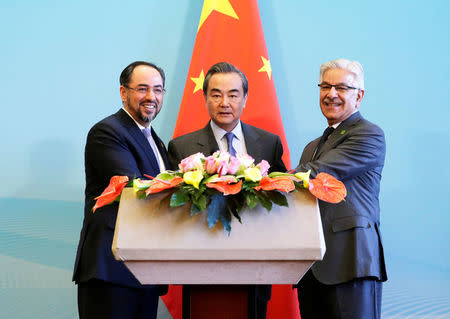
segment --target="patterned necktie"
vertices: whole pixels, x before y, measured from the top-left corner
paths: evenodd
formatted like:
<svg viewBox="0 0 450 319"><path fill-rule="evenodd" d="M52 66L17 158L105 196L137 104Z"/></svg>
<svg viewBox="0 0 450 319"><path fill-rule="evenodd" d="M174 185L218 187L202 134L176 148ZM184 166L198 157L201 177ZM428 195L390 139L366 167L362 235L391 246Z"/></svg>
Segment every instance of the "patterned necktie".
<svg viewBox="0 0 450 319"><path fill-rule="evenodd" d="M233 146L232 142L234 137L234 134L231 132L229 132L225 134L225 136L227 140L228 147L228 151L232 156L236 156L236 151Z"/></svg>
<svg viewBox="0 0 450 319"><path fill-rule="evenodd" d="M334 129L333 127L327 127L324 132L319 142L314 155L314 158L316 158L320 150L323 145L327 140L329 136L329 135L333 133Z"/></svg>
<svg viewBox="0 0 450 319"><path fill-rule="evenodd" d="M144 135L148 141L152 149L156 160L159 168L161 165L159 158L159 154L158 149L151 133L151 129L148 127L147 127L142 130L142 131Z"/></svg>

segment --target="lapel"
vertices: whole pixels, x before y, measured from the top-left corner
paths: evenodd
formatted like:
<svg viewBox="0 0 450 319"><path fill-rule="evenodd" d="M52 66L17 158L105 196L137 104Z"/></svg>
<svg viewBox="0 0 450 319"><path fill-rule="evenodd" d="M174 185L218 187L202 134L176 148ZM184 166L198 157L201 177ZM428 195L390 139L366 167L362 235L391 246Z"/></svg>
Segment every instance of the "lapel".
<svg viewBox="0 0 450 319"><path fill-rule="evenodd" d="M301 156L300 163L300 164L304 164L309 162L313 160L313 156L315 155L315 151L317 147L320 140L320 137L319 137L308 144L305 148Z"/></svg>
<svg viewBox="0 0 450 319"><path fill-rule="evenodd" d="M329 137L328 139L323 145L315 157L315 159L319 158L322 154L328 151L336 146L348 133L352 128L362 117L359 111L358 111L342 122L338 126ZM318 142L321 139L319 138L316 144L316 147Z"/></svg>
<svg viewBox="0 0 450 319"><path fill-rule="evenodd" d="M197 141L197 143L199 146L200 151L206 156L208 156L219 150L219 147L216 140L213 132L209 122L208 123L204 128L199 131L199 137Z"/></svg>
<svg viewBox="0 0 450 319"><path fill-rule="evenodd" d="M157 168L156 171L159 171L157 160L153 151L148 141L144 135L131 117L121 108L116 114L123 125L136 143L141 149L140 156L145 157L148 161L153 171ZM154 133L152 128L152 134Z"/></svg>
<svg viewBox="0 0 450 319"><path fill-rule="evenodd" d="M251 126L246 124L241 121L241 126L245 141L245 146L247 150L247 153L254 158L256 163L261 161L263 159L262 154L263 146L258 144L258 141L260 137L257 133Z"/></svg>

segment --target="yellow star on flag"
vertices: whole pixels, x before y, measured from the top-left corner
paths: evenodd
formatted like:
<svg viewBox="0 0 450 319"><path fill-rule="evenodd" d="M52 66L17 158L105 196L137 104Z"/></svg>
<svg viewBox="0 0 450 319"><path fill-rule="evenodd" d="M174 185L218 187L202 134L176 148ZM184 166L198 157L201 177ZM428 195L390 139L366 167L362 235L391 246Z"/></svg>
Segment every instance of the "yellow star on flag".
<svg viewBox="0 0 450 319"><path fill-rule="evenodd" d="M271 67L270 60L266 59L262 56L261 55L262 62L263 60L263 66L257 71L260 72L266 72L268 76L269 80L271 80L271 76L272 72Z"/></svg>
<svg viewBox="0 0 450 319"><path fill-rule="evenodd" d="M199 30L205 21L210 15L213 11L216 11L225 15L227 15L236 19L239 19L232 6L229 1L230 0L205 0L204 2L198 29Z"/></svg>
<svg viewBox="0 0 450 319"><path fill-rule="evenodd" d="M198 91L203 89L203 83L205 78L203 69L202 69L199 76L197 78L195 77L191 77L191 80L195 83L195 87L193 93L193 94L197 92Z"/></svg>

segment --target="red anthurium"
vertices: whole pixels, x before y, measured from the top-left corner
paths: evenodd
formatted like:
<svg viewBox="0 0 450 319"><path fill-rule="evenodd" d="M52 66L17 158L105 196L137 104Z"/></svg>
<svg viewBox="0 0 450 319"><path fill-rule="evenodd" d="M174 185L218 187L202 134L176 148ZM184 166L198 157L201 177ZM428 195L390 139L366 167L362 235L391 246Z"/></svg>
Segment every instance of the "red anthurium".
<svg viewBox="0 0 450 319"><path fill-rule="evenodd" d="M110 179L110 183L107 187L102 193L101 195L95 198L96 202L93 208L93 213L97 209L113 202L121 193L124 187L125 187L129 180L128 176L114 176Z"/></svg>
<svg viewBox="0 0 450 319"><path fill-rule="evenodd" d="M146 191L146 195L157 193L167 189L173 188L177 186L181 183L183 182L183 178L179 176L175 176L170 180L164 180L156 178L153 179L152 183L148 189Z"/></svg>
<svg viewBox="0 0 450 319"><path fill-rule="evenodd" d="M326 173L319 173L315 179L310 179L309 184L309 191L315 196L321 200L331 203L339 203L345 198L347 193L345 185L334 177Z"/></svg>
<svg viewBox="0 0 450 319"><path fill-rule="evenodd" d="M290 176L279 176L271 178L271 177L266 176L261 179L259 186L253 187L257 190L263 189L263 190L267 191L276 190L288 193L294 190L295 189L295 185Z"/></svg>
<svg viewBox="0 0 450 319"><path fill-rule="evenodd" d="M242 180L241 180L237 183L235 183L231 184L225 181L221 181L214 183L206 183L207 187L216 189L221 192L225 195L233 195L239 193L242 187Z"/></svg>

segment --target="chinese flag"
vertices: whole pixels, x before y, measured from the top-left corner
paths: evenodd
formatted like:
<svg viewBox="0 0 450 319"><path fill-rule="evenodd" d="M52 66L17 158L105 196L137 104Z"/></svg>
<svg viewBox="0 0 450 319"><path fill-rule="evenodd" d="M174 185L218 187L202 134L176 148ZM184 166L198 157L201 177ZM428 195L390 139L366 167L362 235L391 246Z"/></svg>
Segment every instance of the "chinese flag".
<svg viewBox="0 0 450 319"><path fill-rule="evenodd" d="M210 119L208 114L202 89L205 75L211 66L218 62L228 62L233 64L241 70L246 75L249 85L248 99L241 117L243 122L256 126L276 134L280 136L284 148L283 160L287 168L290 169L290 156L282 122L275 90L270 60L266 48L263 30L260 18L257 0L205 0L203 6L186 83L173 137L186 134L204 127ZM293 319L300 318L296 293L289 285L280 286L274 285L272 291L272 298L268 306L267 319ZM168 294L162 298L174 319L181 319L181 286L171 286Z"/></svg>

